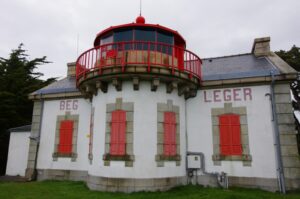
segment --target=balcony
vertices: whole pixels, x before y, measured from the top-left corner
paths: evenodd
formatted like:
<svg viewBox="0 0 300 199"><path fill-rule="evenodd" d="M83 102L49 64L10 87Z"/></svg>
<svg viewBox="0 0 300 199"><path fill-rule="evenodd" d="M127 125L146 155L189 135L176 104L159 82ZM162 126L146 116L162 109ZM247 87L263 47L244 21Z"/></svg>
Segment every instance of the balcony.
<svg viewBox="0 0 300 199"><path fill-rule="evenodd" d="M104 44L93 48L86 51L79 56L76 63L76 79L77 85L80 89L84 85L90 85L96 82L108 83L114 81L120 81L134 78L145 79L149 80L155 78L163 82L172 82L176 81L177 84L182 85L189 84L196 88L200 85L201 79L201 67L202 61L197 55L185 49L175 46L154 42L124 42Z"/></svg>

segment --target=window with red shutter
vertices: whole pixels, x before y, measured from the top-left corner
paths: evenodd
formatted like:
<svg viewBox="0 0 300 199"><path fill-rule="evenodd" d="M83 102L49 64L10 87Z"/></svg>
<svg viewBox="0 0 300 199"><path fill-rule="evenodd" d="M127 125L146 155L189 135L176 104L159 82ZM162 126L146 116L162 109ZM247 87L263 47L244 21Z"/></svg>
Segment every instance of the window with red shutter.
<svg viewBox="0 0 300 199"><path fill-rule="evenodd" d="M224 155L242 155L241 134L240 119L239 115L233 114L225 114L219 116L220 139L220 144L221 154Z"/></svg>
<svg viewBox="0 0 300 199"><path fill-rule="evenodd" d="M64 120L60 122L59 135L59 139L58 152L61 154L71 154L72 152L72 146L73 128L73 121L71 120Z"/></svg>
<svg viewBox="0 0 300 199"><path fill-rule="evenodd" d="M126 153L126 149L125 151L126 145L126 112L122 110L118 110L112 112L111 126L110 152L111 155L125 155Z"/></svg>
<svg viewBox="0 0 300 199"><path fill-rule="evenodd" d="M164 112L164 155L167 156L175 156L176 154L176 116L175 112Z"/></svg>

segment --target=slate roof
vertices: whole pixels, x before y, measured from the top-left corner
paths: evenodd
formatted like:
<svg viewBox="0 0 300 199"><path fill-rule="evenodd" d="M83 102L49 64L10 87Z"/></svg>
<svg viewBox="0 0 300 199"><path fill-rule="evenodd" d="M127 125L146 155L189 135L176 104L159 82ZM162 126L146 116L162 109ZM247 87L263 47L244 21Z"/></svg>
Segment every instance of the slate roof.
<svg viewBox="0 0 300 199"><path fill-rule="evenodd" d="M273 71L274 75L279 75L280 73L279 69L270 62L267 57L256 57L252 54L240 54L242 55L237 55L221 57L203 59L202 72L202 78L205 82L205 80L218 80L231 79L240 78L253 77L270 76L270 72Z"/></svg>
<svg viewBox="0 0 300 199"><path fill-rule="evenodd" d="M270 76L271 71L276 75L280 75L280 70L276 67L269 61L267 57L257 57L253 54L244 54L228 56L212 58L207 58L203 59L202 72L202 81L215 80L220 80L240 78L253 77L257 77ZM33 95L40 94L66 93L71 92L75 92L79 91L76 87L76 81L75 77L67 77L32 93Z"/></svg>
<svg viewBox="0 0 300 199"><path fill-rule="evenodd" d="M45 94L62 93L75 92L79 92L79 91L76 87L76 78L74 77L67 77L63 79L55 82L47 86L32 93L32 95L41 94Z"/></svg>
<svg viewBox="0 0 300 199"><path fill-rule="evenodd" d="M23 126L12 128L9 129L9 132L30 132L31 130L31 125L25 125Z"/></svg>

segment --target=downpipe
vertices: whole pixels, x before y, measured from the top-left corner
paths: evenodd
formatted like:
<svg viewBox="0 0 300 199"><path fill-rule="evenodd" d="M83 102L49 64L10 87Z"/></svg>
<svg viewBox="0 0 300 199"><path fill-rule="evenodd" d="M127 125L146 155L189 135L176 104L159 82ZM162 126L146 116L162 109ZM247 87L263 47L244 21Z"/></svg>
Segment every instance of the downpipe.
<svg viewBox="0 0 300 199"><path fill-rule="evenodd" d="M285 194L286 192L285 183L285 179L283 170L283 166L281 154L280 135L279 133L277 116L276 111L276 105L274 87L275 89L275 77L273 71L271 71L271 80L272 78L271 85L271 94L267 94L265 95L270 95L271 104L272 108L272 120L274 131L275 144L276 164L277 168L276 169L277 173L278 183L280 193Z"/></svg>

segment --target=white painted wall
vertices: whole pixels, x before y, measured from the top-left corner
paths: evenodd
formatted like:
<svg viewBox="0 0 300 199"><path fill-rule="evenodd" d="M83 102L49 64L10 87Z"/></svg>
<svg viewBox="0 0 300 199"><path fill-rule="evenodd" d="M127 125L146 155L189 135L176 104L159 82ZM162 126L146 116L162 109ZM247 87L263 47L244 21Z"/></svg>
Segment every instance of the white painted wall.
<svg viewBox="0 0 300 199"><path fill-rule="evenodd" d="M212 161L213 149L211 110L213 108L223 108L225 100L220 94L225 89L217 89L218 95L215 102L213 99L214 90L205 90L206 94L206 102L204 98L204 90L199 91L196 97L185 101L183 96L179 97L176 90L167 95L165 85L161 83L156 92L151 92L150 86L150 82L141 82L139 91L133 91L132 82L123 82L123 86L122 91L118 92L112 85L109 85L107 94L99 91L97 96L94 96L92 103L84 99L78 99L78 110L68 110L73 114L80 114L77 149L78 155L76 162L71 162L70 158L58 158L58 161L53 161L52 154L54 150L54 145L56 122L57 115L64 115L67 110L60 110L60 100L45 101L41 135L41 141L37 168L42 169L87 170L90 175L97 176L117 178L154 178L184 176L186 175L185 164L186 146L185 137L185 108L187 108L187 116L188 150L195 152L204 152L206 160L206 168L208 172L219 172L223 171L232 176L255 177L275 178L276 176L274 144L272 123L271 120L271 107L269 97L264 95L270 92L269 86L260 86L246 87L251 89L252 100L244 100L240 93L236 96L241 101L233 101L234 97L225 101L233 103L233 107L246 106L247 112L250 152L252 156L252 167L244 167L241 161L222 161L222 166L214 166ZM125 167L124 161L111 161L110 166L104 166L103 161L103 156L105 149L106 104L115 102L120 96L124 102L134 102L134 151L135 159L133 167ZM165 162L165 167L157 167L155 159L157 152L157 103L167 103L168 99L173 100L173 104L180 107L180 138L181 142L180 147L180 151L182 158L181 165L176 167L175 162ZM92 104L95 108L94 121L93 162L89 165L88 154L90 115Z"/></svg>
<svg viewBox="0 0 300 199"><path fill-rule="evenodd" d="M42 117L42 123L40 143L37 166L38 169L51 169L74 170L87 170L88 162L88 150L90 122L91 104L89 100L81 99L69 99L69 106L61 107L60 100L44 101L44 109ZM71 162L71 158L63 158L59 157L57 161L53 161L52 155L54 151L54 146L57 115L65 115L65 111L70 111L70 114L79 114L78 134L77 141L77 154L78 156L75 162ZM78 100L78 104L77 108L73 107L72 100Z"/></svg>
<svg viewBox="0 0 300 199"><path fill-rule="evenodd" d="M187 118L188 140L188 150L195 152L203 152L205 155L206 170L209 172L225 172L231 176L255 177L276 178L276 170L275 155L273 133L273 128L271 120L271 106L269 97L264 95L270 92L270 86L253 86L246 88L251 88L252 94L252 100L246 97L246 101L244 100L243 93L240 93L235 97L241 101L233 101L233 95L229 101L228 97L225 102L222 94L225 89L220 89L202 90L198 92L197 97L189 99L187 102ZM224 102L232 103L232 107L247 106L248 132L250 149L250 153L252 156L252 167L244 167L241 161L222 161L222 166L214 166L212 161L213 149L212 127L211 110L213 108L224 108ZM214 92L217 94L216 99L216 103L213 99Z"/></svg>
<svg viewBox="0 0 300 199"><path fill-rule="evenodd" d="M27 165L28 154L29 152L30 132L11 132L10 136L9 147L8 157L6 171L6 175L13 176L18 176L16 175L23 176L24 178Z"/></svg>
<svg viewBox="0 0 300 199"><path fill-rule="evenodd" d="M166 177L185 176L185 155L186 151L185 140L185 101L183 96L179 97L176 90L169 94L166 93L166 87L163 83L159 86L156 92L151 92L150 86L150 82L141 82L139 91L134 91L133 89L132 82L123 82L122 91L118 92L114 87L110 85L106 94L104 94L99 91L97 96L93 98L93 106L95 106L94 125L93 163L88 170L90 175L107 177L134 178L153 178ZM116 98L122 97L123 102L134 102L134 145L133 143L135 159L133 167L125 167L124 162L120 161L111 161L110 166L104 166L102 157L105 152L105 131L106 109L106 104L116 102ZM181 141L180 146L180 151L182 158L181 165L176 167L175 162L165 162L165 167L157 167L155 159L155 155L157 154L157 103L167 103L167 100L173 100L173 105L180 106L180 137Z"/></svg>

